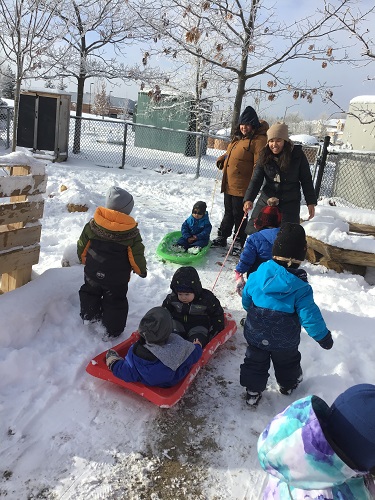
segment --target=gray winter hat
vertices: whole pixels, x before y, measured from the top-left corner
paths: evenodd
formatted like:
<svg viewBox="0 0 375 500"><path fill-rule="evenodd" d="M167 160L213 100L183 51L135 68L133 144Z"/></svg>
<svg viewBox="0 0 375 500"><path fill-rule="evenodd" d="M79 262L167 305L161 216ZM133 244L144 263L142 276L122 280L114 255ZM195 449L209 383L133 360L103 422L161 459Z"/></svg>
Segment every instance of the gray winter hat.
<svg viewBox="0 0 375 500"><path fill-rule="evenodd" d="M172 317L168 310L162 307L154 307L147 312L140 322L138 330L140 335L145 339L147 343L156 344L164 344L171 334L173 327L173 322Z"/></svg>
<svg viewBox="0 0 375 500"><path fill-rule="evenodd" d="M106 208L120 212L129 215L134 207L134 200L132 195L123 189L117 186L112 186L108 191L106 197Z"/></svg>

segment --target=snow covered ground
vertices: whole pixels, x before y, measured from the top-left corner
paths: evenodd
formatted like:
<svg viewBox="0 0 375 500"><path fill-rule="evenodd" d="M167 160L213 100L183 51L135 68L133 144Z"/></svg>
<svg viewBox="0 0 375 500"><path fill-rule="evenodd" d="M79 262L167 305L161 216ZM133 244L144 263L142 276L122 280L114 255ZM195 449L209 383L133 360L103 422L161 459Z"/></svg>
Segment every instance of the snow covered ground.
<svg viewBox="0 0 375 500"><path fill-rule="evenodd" d="M207 202L215 234L223 213L223 198L215 180L171 173L165 175L141 168L107 169L69 159L65 164L47 164L48 181L43 222L40 262L33 269L33 281L19 289L0 296L0 497L9 500L50 499L68 500L79 499L192 499L259 500L266 478L257 461L256 445L259 434L273 416L294 400L314 393L331 403L337 395L351 385L362 382L375 383L374 356L375 282L372 268L365 278L347 273L341 274L304 263L316 300L336 342L331 351L325 351L303 331L301 345L304 381L291 397L279 394L272 372L268 389L256 411L245 406L244 389L239 384L239 366L245 354L246 345L240 326L235 336L219 349L206 367L202 369L183 400L171 409L161 409L118 386L92 377L85 372L86 364L97 354L128 337L137 327L142 315L150 308L160 304L168 292L171 278L178 265L160 263L154 252L164 233L178 229L199 198ZM102 330L82 325L79 315L78 291L83 281L83 267L76 262L75 245L84 225L104 201L106 190L112 185L118 185L130 191L136 200L132 214L137 221L146 247L148 277L144 280L133 274L128 294L130 311L126 330L117 342L102 342ZM343 211L354 222L374 224L375 212L330 207L323 204L317 208L317 218L305 226L309 234L323 236L329 222L330 245L345 227ZM213 291L238 323L244 315L240 299L235 292L233 273L236 261L229 258ZM225 252L212 248L206 259L197 268L204 287L211 289L220 271ZM366 251L375 252L375 238L357 237L355 249L366 240ZM67 203L87 204L89 210L85 213L67 211ZM63 256L70 261L71 267L60 267ZM68 190L59 191L63 184Z"/></svg>

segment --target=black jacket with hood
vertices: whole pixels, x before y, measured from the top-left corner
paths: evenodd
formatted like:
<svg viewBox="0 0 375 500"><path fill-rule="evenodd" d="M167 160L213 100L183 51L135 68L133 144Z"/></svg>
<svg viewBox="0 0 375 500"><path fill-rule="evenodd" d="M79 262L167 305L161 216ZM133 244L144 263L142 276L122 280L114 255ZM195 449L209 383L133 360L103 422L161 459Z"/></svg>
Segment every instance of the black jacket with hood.
<svg viewBox="0 0 375 500"><path fill-rule="evenodd" d="M224 315L224 311L219 301L211 291L203 288L198 274L195 268L189 266L185 266L178 269L175 273L172 279L171 284L172 293L168 294L162 305L169 310L174 320L179 321L184 327L186 332L196 326L202 326L208 329L210 339L225 328ZM178 298L176 289L179 285L193 290L195 296L192 302L188 304L183 304Z"/></svg>

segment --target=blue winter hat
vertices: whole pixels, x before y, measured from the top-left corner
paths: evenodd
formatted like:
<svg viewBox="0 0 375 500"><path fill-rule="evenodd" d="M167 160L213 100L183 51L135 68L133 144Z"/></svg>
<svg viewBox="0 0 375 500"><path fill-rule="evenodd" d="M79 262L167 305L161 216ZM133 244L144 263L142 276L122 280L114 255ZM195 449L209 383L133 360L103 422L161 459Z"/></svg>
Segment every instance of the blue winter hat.
<svg viewBox="0 0 375 500"><path fill-rule="evenodd" d="M329 433L335 443L352 462L357 466L359 471L369 471L375 467L375 386L370 384L358 384L348 389L340 395L337 398L331 406L327 421Z"/></svg>
<svg viewBox="0 0 375 500"><path fill-rule="evenodd" d="M260 127L260 123L256 112L251 106L247 106L240 116L239 119L238 125L250 125L254 127L254 128L258 128Z"/></svg>

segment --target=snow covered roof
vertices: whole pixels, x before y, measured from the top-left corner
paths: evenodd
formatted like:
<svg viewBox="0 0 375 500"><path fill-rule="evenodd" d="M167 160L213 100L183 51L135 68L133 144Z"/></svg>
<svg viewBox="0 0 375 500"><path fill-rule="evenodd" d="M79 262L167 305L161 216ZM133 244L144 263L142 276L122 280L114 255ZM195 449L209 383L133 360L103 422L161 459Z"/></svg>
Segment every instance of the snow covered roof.
<svg viewBox="0 0 375 500"><path fill-rule="evenodd" d="M357 103L364 103L371 104L375 103L375 95L365 95L363 96L357 96L350 100L350 104Z"/></svg>
<svg viewBox="0 0 375 500"><path fill-rule="evenodd" d="M305 145L318 145L319 143L318 139L314 136L309 135L305 134L297 134L299 135L294 135L290 136L290 138L293 142L298 143Z"/></svg>

